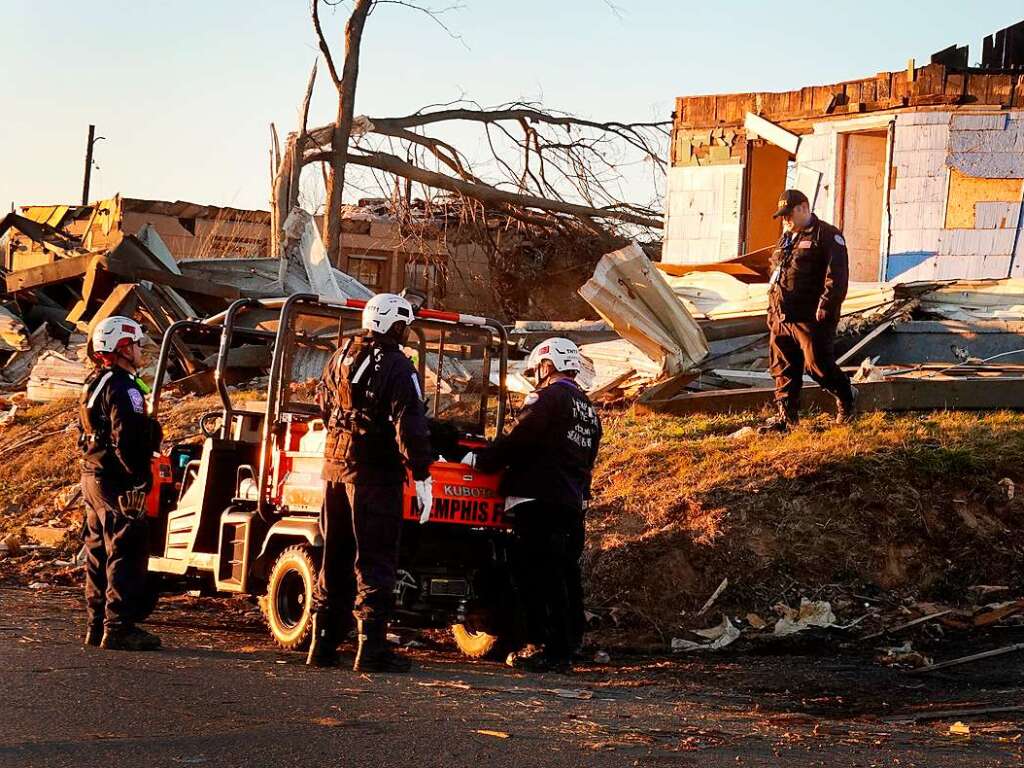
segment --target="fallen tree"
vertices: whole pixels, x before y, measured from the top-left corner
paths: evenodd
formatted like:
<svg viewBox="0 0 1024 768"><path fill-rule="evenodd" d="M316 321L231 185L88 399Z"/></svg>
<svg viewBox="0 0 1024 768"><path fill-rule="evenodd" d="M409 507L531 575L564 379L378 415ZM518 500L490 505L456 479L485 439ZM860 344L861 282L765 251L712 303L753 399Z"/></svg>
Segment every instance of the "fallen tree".
<svg viewBox="0 0 1024 768"><path fill-rule="evenodd" d="M384 0L358 0L345 24L344 51L340 73L320 17L321 0L313 0L311 16L318 46L338 96L337 118L329 125L307 129L308 109L316 74L315 67L307 86L298 129L287 137L284 153L277 164L272 201L276 244L287 213L298 204L298 180L304 167L320 163L326 170L327 199L324 210L324 243L332 263L339 263L341 248L342 193L348 164L362 167L379 190L394 198L396 211L410 207L414 182L427 190L439 190L457 199L466 226L489 226L495 215L530 229L562 234L582 233L603 238L604 253L622 245L626 237L648 238L663 226L658 204L658 186L663 178L670 121L650 122L596 121L545 108L535 103L515 102L488 109L467 100L424 108L402 117L354 116L360 47L367 19ZM623 167L646 163L651 170L652 203L631 202L624 193ZM478 158L471 158L445 135L458 124L478 127L487 150ZM442 12L413 3L399 2L436 20Z"/></svg>

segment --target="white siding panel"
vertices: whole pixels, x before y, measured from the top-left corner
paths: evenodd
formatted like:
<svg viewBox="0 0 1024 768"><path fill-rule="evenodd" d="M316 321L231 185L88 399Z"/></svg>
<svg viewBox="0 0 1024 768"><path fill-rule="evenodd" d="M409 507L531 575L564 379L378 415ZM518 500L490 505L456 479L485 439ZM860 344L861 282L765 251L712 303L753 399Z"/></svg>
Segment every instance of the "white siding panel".
<svg viewBox="0 0 1024 768"><path fill-rule="evenodd" d="M1007 255L973 255L952 257L940 255L935 261L936 266L932 279L982 279L1006 277L1011 258Z"/></svg>
<svg viewBox="0 0 1024 768"><path fill-rule="evenodd" d="M977 229L1015 229L1020 221L1020 203L991 202L977 202L975 208Z"/></svg>
<svg viewBox="0 0 1024 768"><path fill-rule="evenodd" d="M891 205L892 217L891 227L894 231L919 229L932 230L939 230L943 228L945 213L942 202L906 202Z"/></svg>
<svg viewBox="0 0 1024 768"><path fill-rule="evenodd" d="M894 149L899 150L944 149L948 145L949 129L947 125L920 125L902 128L898 126L895 132L895 138Z"/></svg>
<svg viewBox="0 0 1024 768"><path fill-rule="evenodd" d="M897 115L897 127L903 126L922 125L938 125L936 124L949 125L953 113L948 112L910 112Z"/></svg>
<svg viewBox="0 0 1024 768"><path fill-rule="evenodd" d="M690 166L669 169L664 255L666 263L687 264L711 263L736 256L739 233L739 212L743 170L742 165Z"/></svg>
<svg viewBox="0 0 1024 768"><path fill-rule="evenodd" d="M890 253L911 253L926 250L923 246L925 231L919 228L911 229L894 230L891 234L890 245L889 249Z"/></svg>
<svg viewBox="0 0 1024 768"><path fill-rule="evenodd" d="M800 163L819 162L823 162L827 160L830 150L831 135L827 134L810 134L801 137L801 141L798 149L797 158Z"/></svg>

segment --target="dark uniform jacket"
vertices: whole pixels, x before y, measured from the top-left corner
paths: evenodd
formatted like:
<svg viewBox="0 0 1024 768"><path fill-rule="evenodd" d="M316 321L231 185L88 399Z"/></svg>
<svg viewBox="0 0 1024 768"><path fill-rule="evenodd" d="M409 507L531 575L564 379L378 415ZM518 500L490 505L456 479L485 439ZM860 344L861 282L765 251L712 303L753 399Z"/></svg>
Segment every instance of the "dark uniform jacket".
<svg viewBox="0 0 1024 768"><path fill-rule="evenodd" d="M847 247L840 230L812 215L810 223L801 230L783 234L771 258L772 280L769 292L769 319L778 322L815 322L818 308L824 309L827 315L826 322L835 323L839 321L841 306L847 294L849 275Z"/></svg>
<svg viewBox="0 0 1024 768"><path fill-rule="evenodd" d="M83 471L97 476L117 487L132 488L142 486L149 488L152 482L151 459L153 452L159 448L162 436L159 424L147 414L144 396L134 376L121 367L97 369L84 383L79 404L79 417L82 434Z"/></svg>
<svg viewBox="0 0 1024 768"><path fill-rule="evenodd" d="M427 479L432 456L428 424L417 374L411 361L391 338L380 334L367 334L343 343L329 360L317 389L317 401L328 428L323 476L327 481L366 484L402 484L405 480L405 466L409 467L415 480Z"/></svg>
<svg viewBox="0 0 1024 768"><path fill-rule="evenodd" d="M506 468L501 490L504 495L535 499L580 510L589 497L592 473L602 433L600 419L583 390L572 380L560 379L530 394L514 428L490 446L477 452L476 467L483 472L495 472Z"/></svg>

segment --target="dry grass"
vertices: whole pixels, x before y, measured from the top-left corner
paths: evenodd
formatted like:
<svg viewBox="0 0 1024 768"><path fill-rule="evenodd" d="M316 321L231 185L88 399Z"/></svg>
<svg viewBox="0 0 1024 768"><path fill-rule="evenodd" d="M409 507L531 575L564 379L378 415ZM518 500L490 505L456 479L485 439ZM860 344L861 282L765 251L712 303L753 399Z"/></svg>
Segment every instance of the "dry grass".
<svg viewBox="0 0 1024 768"><path fill-rule="evenodd" d="M756 422L753 416L675 418L627 413L606 416L606 436L595 478L595 502L589 514L586 568L591 604L622 609L635 620L669 633L696 610L726 575L731 582L718 605L739 610L764 610L780 600L795 604L801 596L888 590L956 601L972 583L1024 586L1024 502L1024 414L939 413L924 415L867 415L851 427L834 427L823 417L808 420L790 435L730 440L731 432ZM63 506L79 480L76 402L61 401L25 409L0 432L0 534L25 524L44 524L56 517L73 528L81 517L79 505ZM213 396L169 402L161 418L168 442L198 439L197 417L220 406ZM1021 494L1010 501L1001 479L1011 479Z"/></svg>
<svg viewBox="0 0 1024 768"><path fill-rule="evenodd" d="M595 482L595 503L588 521L588 570L592 595L607 604L627 604L654 624L678 622L680 613L699 607L725 575L732 583L721 603L753 608L838 586L851 590L901 590L953 599L970 584L1020 582L1024 506L1019 498L1010 501L1000 479L1024 482L1024 415L1007 413L977 414L949 412L924 415L869 414L852 426L835 427L824 417L807 420L789 435L730 439L729 434L756 421L750 416L676 418L625 413L610 417Z"/></svg>
<svg viewBox="0 0 1024 768"><path fill-rule="evenodd" d="M14 421L0 431L0 537L10 530L29 524L45 524L56 518L66 525L76 526L81 514L80 501L65 506L77 485L80 472L80 460L77 400L63 399L46 404L27 407L19 411ZM219 409L219 400L213 395L170 403L161 417L166 441L174 443L200 439L197 423L200 414ZM252 396L242 392L241 399Z"/></svg>

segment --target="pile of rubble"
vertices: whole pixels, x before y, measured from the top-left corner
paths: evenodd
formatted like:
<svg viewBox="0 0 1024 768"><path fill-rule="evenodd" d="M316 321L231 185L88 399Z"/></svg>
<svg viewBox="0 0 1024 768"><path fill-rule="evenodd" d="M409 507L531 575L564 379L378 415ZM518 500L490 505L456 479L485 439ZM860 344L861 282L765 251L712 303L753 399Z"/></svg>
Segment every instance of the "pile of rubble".
<svg viewBox="0 0 1024 768"><path fill-rule="evenodd" d="M568 324L565 334L583 343L583 352L595 365L593 394L603 402L637 401L644 410L678 415L713 414L759 410L772 400L772 380L768 370L768 285L761 273L728 274L727 265L705 265L699 268L650 263L638 248L630 247L605 256L580 292L606 322ZM860 409L897 411L954 408L965 410L1024 409L1024 280L1010 278L901 283L853 283L844 302L837 340L838 362L851 374L860 392ZM832 399L807 378L805 382L805 401L826 411L834 406Z"/></svg>
<svg viewBox="0 0 1024 768"><path fill-rule="evenodd" d="M138 320L156 343L176 320L213 318L237 298L273 298L294 293L313 293L334 299L367 298L373 294L359 282L330 266L313 217L297 208L286 222L282 258L206 259L176 261L154 228L147 224L137 234L111 233L98 244L88 223L81 235L12 212L0 221L0 237L13 241L19 268L3 271L4 288L0 298L0 393L26 390L29 401L44 402L77 393L88 372L86 343L93 326L110 315L128 315ZM212 385L211 368L215 362L216 348L180 344L170 372L173 378L187 378L194 391L208 391ZM249 370L250 377L263 373L265 362Z"/></svg>

